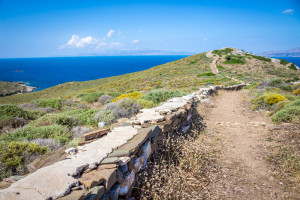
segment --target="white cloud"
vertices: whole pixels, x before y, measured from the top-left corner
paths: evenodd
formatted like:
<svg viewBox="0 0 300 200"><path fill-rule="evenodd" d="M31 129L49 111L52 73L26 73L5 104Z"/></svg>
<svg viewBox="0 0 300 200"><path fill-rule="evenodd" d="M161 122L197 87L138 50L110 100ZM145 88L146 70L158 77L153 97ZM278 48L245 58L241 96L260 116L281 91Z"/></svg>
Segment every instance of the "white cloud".
<svg viewBox="0 0 300 200"><path fill-rule="evenodd" d="M107 34L107 37L110 38L113 34L115 31L111 29Z"/></svg>
<svg viewBox="0 0 300 200"><path fill-rule="evenodd" d="M139 30L140 33L144 32L142 31L144 30Z"/></svg>
<svg viewBox="0 0 300 200"><path fill-rule="evenodd" d="M118 34L119 36L122 35L122 31L120 30L118 30Z"/></svg>
<svg viewBox="0 0 300 200"><path fill-rule="evenodd" d="M94 45L98 43L99 41L99 40L91 36L85 37L86 38L81 38L77 35L72 35L71 39L65 44L59 47L62 49L67 47L74 48L82 48L82 47Z"/></svg>
<svg viewBox="0 0 300 200"><path fill-rule="evenodd" d="M96 48L97 49L99 49L101 47L102 48L108 45L106 42L102 42L98 43L98 44Z"/></svg>
<svg viewBox="0 0 300 200"><path fill-rule="evenodd" d="M138 40L132 40L132 43L138 43L140 41Z"/></svg>
<svg viewBox="0 0 300 200"><path fill-rule="evenodd" d="M110 47L114 48L115 47L120 47L124 46L124 44L120 42L112 42L111 44L110 42Z"/></svg>
<svg viewBox="0 0 300 200"><path fill-rule="evenodd" d="M293 15L295 10L293 9L287 9L281 12L284 14L289 14Z"/></svg>
<svg viewBox="0 0 300 200"><path fill-rule="evenodd" d="M207 38L203 38L204 41L207 41L209 39Z"/></svg>

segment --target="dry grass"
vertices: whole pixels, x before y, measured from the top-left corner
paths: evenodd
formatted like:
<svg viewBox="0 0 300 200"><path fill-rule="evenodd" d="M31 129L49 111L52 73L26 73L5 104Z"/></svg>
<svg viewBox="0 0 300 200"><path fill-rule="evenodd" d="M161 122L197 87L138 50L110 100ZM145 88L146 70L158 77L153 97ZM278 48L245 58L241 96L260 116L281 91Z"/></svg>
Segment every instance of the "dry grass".
<svg viewBox="0 0 300 200"><path fill-rule="evenodd" d="M171 136L167 135L159 141L152 158L147 167L139 176L138 186L135 193L139 199L203 199L207 198L205 186L208 184L207 175L206 175L209 164L209 154L205 153L203 148L197 139L204 127L202 123L202 119L198 114L194 113L191 131L186 134L184 134L177 132Z"/></svg>

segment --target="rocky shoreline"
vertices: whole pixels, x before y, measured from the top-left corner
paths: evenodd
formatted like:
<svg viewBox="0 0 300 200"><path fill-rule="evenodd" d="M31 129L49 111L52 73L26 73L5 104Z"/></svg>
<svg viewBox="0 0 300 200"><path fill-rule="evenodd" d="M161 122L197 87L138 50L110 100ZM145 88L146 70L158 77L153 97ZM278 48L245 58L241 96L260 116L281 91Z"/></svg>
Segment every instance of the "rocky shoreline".
<svg viewBox="0 0 300 200"><path fill-rule="evenodd" d="M38 87L28 86L26 82L14 82L0 81L0 97L10 96L10 95L26 93L33 92Z"/></svg>

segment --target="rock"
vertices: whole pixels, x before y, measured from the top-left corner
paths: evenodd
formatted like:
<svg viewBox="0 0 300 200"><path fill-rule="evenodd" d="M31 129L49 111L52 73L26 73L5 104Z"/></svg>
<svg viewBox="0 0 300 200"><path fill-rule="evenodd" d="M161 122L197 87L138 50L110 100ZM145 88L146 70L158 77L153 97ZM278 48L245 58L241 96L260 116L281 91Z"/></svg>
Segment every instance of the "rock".
<svg viewBox="0 0 300 200"><path fill-rule="evenodd" d="M69 194L65 196L58 198L58 200L83 200L87 198L90 194L90 192L89 191L81 190L75 190L73 191Z"/></svg>
<svg viewBox="0 0 300 200"><path fill-rule="evenodd" d="M125 175L125 179L121 186L120 191L120 195L123 195L127 194L130 188L134 182L135 178L135 174L134 171L131 171L131 173L127 173L129 174Z"/></svg>
<svg viewBox="0 0 300 200"><path fill-rule="evenodd" d="M165 116L167 121L170 120L168 121L172 121L176 119L176 117L177 119L176 114L170 114Z"/></svg>
<svg viewBox="0 0 300 200"><path fill-rule="evenodd" d="M108 157L106 158L101 161L101 164L113 164L116 163L114 164L119 163L119 161L120 161L118 157Z"/></svg>
<svg viewBox="0 0 300 200"><path fill-rule="evenodd" d="M105 186L108 191L117 180L116 174L117 168L116 169L115 165L100 165L97 170L94 170L88 173L83 173L81 177L79 178L78 179L79 182L85 186L83 187L87 190L102 183L104 183Z"/></svg>
<svg viewBox="0 0 300 200"><path fill-rule="evenodd" d="M89 190L90 194L89 197L85 200L100 200L104 193L105 193L105 189L104 186L96 186L94 187Z"/></svg>
<svg viewBox="0 0 300 200"><path fill-rule="evenodd" d="M86 141L95 139L107 134L110 130L111 129L101 129L99 130L94 131L87 133L83 134L82 136L82 140Z"/></svg>
<svg viewBox="0 0 300 200"><path fill-rule="evenodd" d="M65 147L62 147L50 153L45 154L40 156L37 158L31 163L27 165L27 168L30 173L32 173L37 170L43 167L44 167L48 166L57 162L65 159L65 158L69 155L65 153Z"/></svg>
<svg viewBox="0 0 300 200"><path fill-rule="evenodd" d="M106 123L102 121L103 122L98 122L98 127L103 128L104 127Z"/></svg>
<svg viewBox="0 0 300 200"><path fill-rule="evenodd" d="M181 118L176 118L174 119L172 124L174 125L172 126L176 126L181 122Z"/></svg>
<svg viewBox="0 0 300 200"><path fill-rule="evenodd" d="M155 135L159 133L160 128L157 126L152 126L152 127L140 129L138 130L138 134L136 135L130 140L125 144L114 151L110 154L109 153L108 157L128 157L136 153L141 145L150 137L154 137Z"/></svg>
<svg viewBox="0 0 300 200"><path fill-rule="evenodd" d="M72 155L75 155L77 151L76 148L72 147L67 149L66 148L65 153Z"/></svg>
<svg viewBox="0 0 300 200"><path fill-rule="evenodd" d="M142 168L145 160L146 159L145 156L141 156L137 158L134 162L134 169L133 167L134 173L135 173L139 172Z"/></svg>
<svg viewBox="0 0 300 200"><path fill-rule="evenodd" d="M109 199L112 200L118 200L118 198L120 190L120 185L116 185L112 188L111 189L108 193Z"/></svg>

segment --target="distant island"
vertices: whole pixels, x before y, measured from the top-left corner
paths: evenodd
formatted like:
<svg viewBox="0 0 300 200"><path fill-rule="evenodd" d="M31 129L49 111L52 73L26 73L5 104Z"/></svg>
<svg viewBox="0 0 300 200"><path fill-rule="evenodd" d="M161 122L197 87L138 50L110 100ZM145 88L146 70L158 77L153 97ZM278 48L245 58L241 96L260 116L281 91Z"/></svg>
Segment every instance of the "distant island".
<svg viewBox="0 0 300 200"><path fill-rule="evenodd" d="M259 54L259 55L267 57L300 57L300 47L296 48L294 48L289 50L285 50L271 51L264 52Z"/></svg>

